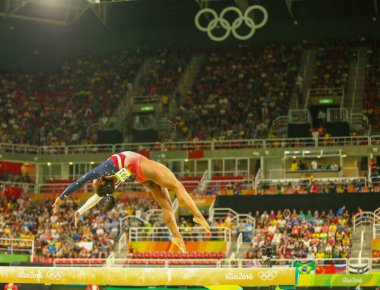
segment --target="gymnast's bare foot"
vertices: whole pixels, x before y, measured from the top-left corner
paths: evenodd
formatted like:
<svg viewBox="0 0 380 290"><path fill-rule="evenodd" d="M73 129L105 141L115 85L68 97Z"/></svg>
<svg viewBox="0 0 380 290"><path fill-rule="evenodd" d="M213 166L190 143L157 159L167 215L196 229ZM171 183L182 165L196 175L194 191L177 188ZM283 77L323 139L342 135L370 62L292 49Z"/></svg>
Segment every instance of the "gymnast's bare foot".
<svg viewBox="0 0 380 290"><path fill-rule="evenodd" d="M182 253L186 253L186 247L184 242L182 238L174 238L173 236L172 240L172 244L174 244Z"/></svg>
<svg viewBox="0 0 380 290"><path fill-rule="evenodd" d="M204 218L204 217L199 218L195 217L194 216L193 221L196 223L200 225L204 228L206 232L210 232L210 227L208 223Z"/></svg>

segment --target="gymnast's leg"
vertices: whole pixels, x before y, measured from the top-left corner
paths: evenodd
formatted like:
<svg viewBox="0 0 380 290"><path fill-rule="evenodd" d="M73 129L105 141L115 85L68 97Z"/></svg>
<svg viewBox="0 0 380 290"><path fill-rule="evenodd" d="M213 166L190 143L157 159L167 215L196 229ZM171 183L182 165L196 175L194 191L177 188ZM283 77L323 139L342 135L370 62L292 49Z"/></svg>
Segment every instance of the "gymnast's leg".
<svg viewBox="0 0 380 290"><path fill-rule="evenodd" d="M182 184L168 168L161 164L155 161L143 157L141 160L141 170L144 177L149 180L160 186L169 190L174 191L178 199L179 203L184 205L194 216L193 221L201 225L206 231L210 230L209 224L203 216L186 190Z"/></svg>
<svg viewBox="0 0 380 290"><path fill-rule="evenodd" d="M154 198L160 205L162 209L163 219L166 224L171 232L173 237L172 242L174 244L182 251L180 252L186 252L186 247L177 225L174 214L171 200L167 189L162 187L150 181L144 184L144 185L148 190L152 192Z"/></svg>

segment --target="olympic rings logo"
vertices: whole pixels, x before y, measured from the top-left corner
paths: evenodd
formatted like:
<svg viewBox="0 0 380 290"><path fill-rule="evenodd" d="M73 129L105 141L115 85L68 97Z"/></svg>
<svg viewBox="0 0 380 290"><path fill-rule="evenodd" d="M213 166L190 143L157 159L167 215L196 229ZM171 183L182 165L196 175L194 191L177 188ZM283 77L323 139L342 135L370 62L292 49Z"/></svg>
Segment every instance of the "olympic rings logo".
<svg viewBox="0 0 380 290"><path fill-rule="evenodd" d="M196 15L194 20L196 26L199 30L203 32L207 32L208 37L215 41L222 41L228 38L231 33L236 39L241 40L246 40L252 37L257 29L262 28L266 24L268 19L268 15L267 11L263 6L259 5L253 5L248 8L243 14L239 8L232 6L224 8L221 12L219 16L216 11L210 8L204 8L199 11ZM249 15L252 11L257 10L263 14L263 18L261 22L257 24ZM209 22L207 26L202 26L200 23L200 17L205 14L211 14L212 18ZM251 30L245 35L242 35L237 32L237 29L241 27L243 23ZM237 18L231 23L224 17L228 12L232 12L237 14ZM225 31L224 35L219 36L215 35L213 31L220 25Z"/></svg>
<svg viewBox="0 0 380 290"><path fill-rule="evenodd" d="M58 271L55 271L51 270L46 273L46 277L52 280L61 280L63 278L64 274L62 272Z"/></svg>
<svg viewBox="0 0 380 290"><path fill-rule="evenodd" d="M278 275L278 271L268 270L266 271L261 271L258 273L258 277L263 281L270 281L274 280L277 276Z"/></svg>

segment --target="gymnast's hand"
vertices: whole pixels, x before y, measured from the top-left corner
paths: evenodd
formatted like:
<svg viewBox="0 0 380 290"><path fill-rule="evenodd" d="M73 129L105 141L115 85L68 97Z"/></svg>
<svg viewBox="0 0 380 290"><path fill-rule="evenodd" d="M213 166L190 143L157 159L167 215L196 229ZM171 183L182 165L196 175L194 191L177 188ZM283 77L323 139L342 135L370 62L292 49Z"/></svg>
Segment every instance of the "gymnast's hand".
<svg viewBox="0 0 380 290"><path fill-rule="evenodd" d="M60 206L62 202L62 199L58 196L55 201L53 205L52 206L54 215L55 214L57 214L59 210Z"/></svg>
<svg viewBox="0 0 380 290"><path fill-rule="evenodd" d="M78 225L80 217L80 213L77 211L75 213L75 223L74 224L76 229L78 226Z"/></svg>

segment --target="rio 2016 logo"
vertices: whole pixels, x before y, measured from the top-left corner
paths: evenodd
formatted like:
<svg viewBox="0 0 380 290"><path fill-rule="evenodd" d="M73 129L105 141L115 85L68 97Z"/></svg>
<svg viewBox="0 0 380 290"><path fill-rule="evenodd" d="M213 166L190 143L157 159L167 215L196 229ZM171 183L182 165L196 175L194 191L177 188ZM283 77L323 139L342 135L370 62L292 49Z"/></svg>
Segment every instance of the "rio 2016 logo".
<svg viewBox="0 0 380 290"><path fill-rule="evenodd" d="M225 279L228 280L252 280L254 277L252 273L246 274L240 273L242 272L237 273L233 273L229 272L230 273L226 273Z"/></svg>
<svg viewBox="0 0 380 290"><path fill-rule="evenodd" d="M37 273L32 271L28 272L26 272L22 271L18 273L18 278L27 279L35 279L39 280L43 278L43 274L39 270Z"/></svg>

